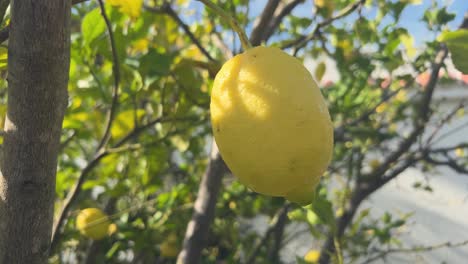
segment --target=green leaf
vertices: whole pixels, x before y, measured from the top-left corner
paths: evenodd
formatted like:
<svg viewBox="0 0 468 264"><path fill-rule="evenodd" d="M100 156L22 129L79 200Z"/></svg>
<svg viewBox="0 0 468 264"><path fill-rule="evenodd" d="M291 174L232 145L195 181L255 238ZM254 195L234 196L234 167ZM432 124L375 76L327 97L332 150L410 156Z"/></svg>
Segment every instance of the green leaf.
<svg viewBox="0 0 468 264"><path fill-rule="evenodd" d="M448 12L446 7L442 8L443 9L438 10L436 17L438 25L439 24L445 24L451 21L455 18L455 14L454 13L450 13Z"/></svg>
<svg viewBox="0 0 468 264"><path fill-rule="evenodd" d="M304 212L303 208L299 208L288 212L288 218L292 221L300 221L307 220L306 216L305 218L304 216Z"/></svg>
<svg viewBox="0 0 468 264"><path fill-rule="evenodd" d="M111 133L113 138L119 138L126 134L130 132L130 131L134 126L136 121L137 123L145 113L145 111L141 109L135 110L131 109L122 112L118 114L114 121L114 123L111 129Z"/></svg>
<svg viewBox="0 0 468 264"><path fill-rule="evenodd" d="M320 195L317 195L312 204L307 207L319 218L321 222L329 226L334 230L336 227L335 217L334 214L332 204L327 198ZM308 214L307 216L309 221L310 220L314 220L313 216Z"/></svg>
<svg viewBox="0 0 468 264"><path fill-rule="evenodd" d="M414 39L411 35L407 34L401 34L400 37L401 42L404 46L406 50L408 57L413 58L416 54L416 50L414 46Z"/></svg>
<svg viewBox="0 0 468 264"><path fill-rule="evenodd" d="M7 68L8 56L8 49L6 47L0 46L0 70L6 69Z"/></svg>
<svg viewBox="0 0 468 264"><path fill-rule="evenodd" d="M99 37L105 32L106 28L105 22L101 16L100 9L96 8L84 16L81 27L83 39L86 44L88 44L92 42Z"/></svg>
<svg viewBox="0 0 468 264"><path fill-rule="evenodd" d="M315 70L315 76L317 81L320 82L322 79L325 73L326 69L326 64L324 62L320 62L317 66Z"/></svg>
<svg viewBox="0 0 468 264"><path fill-rule="evenodd" d="M459 30L450 32L443 32L438 38L439 41L446 43L448 47L451 54L452 60L454 64L457 69L465 74L468 74L468 30L464 29Z"/></svg>
<svg viewBox="0 0 468 264"><path fill-rule="evenodd" d="M173 145L181 152L185 152L188 148L190 144L190 143L188 139L179 135L176 135L172 137L171 136L170 140Z"/></svg>
<svg viewBox="0 0 468 264"><path fill-rule="evenodd" d="M118 253L118 251L121 246L121 244L118 240L118 242L114 243L110 250L106 253L106 258L108 259L114 256L117 251Z"/></svg>
<svg viewBox="0 0 468 264"><path fill-rule="evenodd" d="M151 77L159 75L165 75L169 74L171 65L173 60L173 55L160 53L154 49L151 49L148 53L141 58L140 71L143 76L147 75L147 77Z"/></svg>
<svg viewBox="0 0 468 264"><path fill-rule="evenodd" d="M403 2L415 5L420 5L422 2L422 0L402 0L402 2Z"/></svg>
<svg viewBox="0 0 468 264"><path fill-rule="evenodd" d="M314 225L318 224L320 223L320 219L315 212L314 212L310 210L308 210L307 213L307 220L309 224Z"/></svg>
<svg viewBox="0 0 468 264"><path fill-rule="evenodd" d="M126 14L134 18L138 17L140 15L143 3L143 0L108 0L108 4L109 3L114 6L118 6L120 11L121 12Z"/></svg>

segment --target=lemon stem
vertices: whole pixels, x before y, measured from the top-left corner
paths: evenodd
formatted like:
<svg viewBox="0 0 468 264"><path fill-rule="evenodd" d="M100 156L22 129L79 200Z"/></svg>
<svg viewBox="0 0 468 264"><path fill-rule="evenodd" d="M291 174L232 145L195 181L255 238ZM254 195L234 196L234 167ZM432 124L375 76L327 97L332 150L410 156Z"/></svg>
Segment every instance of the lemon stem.
<svg viewBox="0 0 468 264"><path fill-rule="evenodd" d="M211 9L225 20L230 23L230 24L232 28L238 35L240 39L241 44L244 50L249 50L252 46L248 39L248 38L243 30L236 20L229 14L210 0L198 0Z"/></svg>

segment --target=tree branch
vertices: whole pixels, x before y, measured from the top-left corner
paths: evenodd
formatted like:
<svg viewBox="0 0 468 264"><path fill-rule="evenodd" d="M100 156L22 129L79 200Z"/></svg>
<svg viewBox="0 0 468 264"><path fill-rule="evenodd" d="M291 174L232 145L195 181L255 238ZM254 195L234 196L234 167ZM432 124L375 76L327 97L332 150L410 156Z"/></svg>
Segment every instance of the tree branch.
<svg viewBox="0 0 468 264"><path fill-rule="evenodd" d="M458 110L459 110L465 107L465 103L466 102L462 101L450 112L443 118L442 119L431 134L426 141L427 142L426 145L429 145L440 130L442 129L443 125L449 121L457 114Z"/></svg>
<svg viewBox="0 0 468 264"><path fill-rule="evenodd" d="M72 5L73 5L77 4L82 3L90 0L72 0Z"/></svg>
<svg viewBox="0 0 468 264"><path fill-rule="evenodd" d="M437 165L440 165L449 167L455 171L462 174L468 174L468 168L465 166L458 164L455 160L451 158L447 155L445 155L446 159L447 160L438 160L433 158L429 155L425 155L423 159L429 163Z"/></svg>
<svg viewBox="0 0 468 264"><path fill-rule="evenodd" d="M266 231L263 237L256 245L250 254L245 263L247 264L251 263L255 263L255 260L260 252L261 248L265 246L268 242L271 236L278 230L282 228L281 226L285 224L285 222L287 219L287 215L290 205L291 204L287 203L281 207L275 215L272 220L269 227Z"/></svg>
<svg viewBox="0 0 468 264"><path fill-rule="evenodd" d="M276 226L273 231L273 244L270 248L268 254L268 258L271 264L272 263L281 263L280 260L280 252L282 245L285 228L288 221L288 215L287 217L288 209L288 204L286 204L282 209L279 216L276 224L274 225Z"/></svg>
<svg viewBox="0 0 468 264"><path fill-rule="evenodd" d="M367 264L379 259L384 258L388 255L390 254L399 253L410 253L428 251L432 251L437 250L443 248L451 248L462 247L468 245L468 240L456 243L448 242L430 246L417 246L409 248L401 248L389 249L385 251L381 252L377 255L366 260L363 264Z"/></svg>
<svg viewBox="0 0 468 264"><path fill-rule="evenodd" d="M355 126L361 122L367 120L371 115L375 113L377 108L384 103L388 101L395 96L399 92L404 89L403 87L394 91L387 95L381 100L367 111L365 112L357 118L349 122L347 122L341 125L337 128L335 129L334 134L334 142L336 142L343 141L346 130L346 128L348 128L352 126Z"/></svg>
<svg viewBox="0 0 468 264"><path fill-rule="evenodd" d="M114 37L111 24L106 12L104 4L102 0L98 0L99 5L101 10L101 14L107 27L112 51L114 84L112 92L112 100L111 107L107 115L107 120L104 134L99 144L93 157L82 171L77 181L70 191L69 191L59 214L58 220L54 224L52 232L51 248L54 249L58 241L57 236L58 238L59 231L73 202L79 193L83 184L87 174L96 166L102 158L109 154L105 149L106 146L110 138L112 125L117 111L119 94L120 76L120 66Z"/></svg>
<svg viewBox="0 0 468 264"><path fill-rule="evenodd" d="M466 142L462 143L460 143L456 145L448 147L444 147L438 148L430 149L429 148L427 152L434 153L441 153L441 152L445 153L456 150L456 149L461 148L468 148L468 143Z"/></svg>
<svg viewBox="0 0 468 264"><path fill-rule="evenodd" d="M182 29L184 32L209 61L216 61L203 46L199 40L197 38L191 31L189 27L180 17L174 10L171 6L170 3L165 3L160 7L152 7L145 5L144 8L149 11L155 13L161 13L166 14L172 18Z"/></svg>
<svg viewBox="0 0 468 264"><path fill-rule="evenodd" d="M270 23L271 19L273 16L280 2L280 0L269 0L266 4L261 15L256 20L254 24L254 27L250 36L250 40L253 46L257 46L261 44L261 42L265 39L264 36L265 30L268 23Z"/></svg>
<svg viewBox="0 0 468 264"><path fill-rule="evenodd" d="M281 23L285 17L291 13L296 6L300 4L305 2L305 0L293 0L286 4L280 9L279 10L278 14L272 19L269 25L265 30L264 34L263 35L264 41L265 41L269 40Z"/></svg>
<svg viewBox="0 0 468 264"><path fill-rule="evenodd" d="M109 38L111 46L113 62L112 72L114 77L114 85L112 91L112 98L111 107L107 115L107 122L104 134L98 146L97 151L98 153L102 149L104 149L110 139L111 135L111 130L113 122L114 121L118 106L119 95L120 77L120 67L118 55L115 41L112 29L112 26L106 12L103 0L98 0L101 11L101 15L105 21L109 35Z"/></svg>
<svg viewBox="0 0 468 264"><path fill-rule="evenodd" d="M317 25L311 33L312 34L301 36L295 40L287 44L282 46L282 49L288 49L286 48L296 47L297 50L303 47L311 40L319 36L320 34L320 30L324 27L329 25L335 21L344 17L350 14L364 4L366 0L360 0L356 2L349 5L343 9L337 14L317 24Z"/></svg>
<svg viewBox="0 0 468 264"><path fill-rule="evenodd" d="M194 264L199 263L202 249L204 248L210 225L215 215L215 205L221 188L223 175L229 172L218 151L217 145L213 142L213 145L209 164L202 178L194 207L192 218L188 224L184 239L182 251L179 253L177 263L186 264Z"/></svg>

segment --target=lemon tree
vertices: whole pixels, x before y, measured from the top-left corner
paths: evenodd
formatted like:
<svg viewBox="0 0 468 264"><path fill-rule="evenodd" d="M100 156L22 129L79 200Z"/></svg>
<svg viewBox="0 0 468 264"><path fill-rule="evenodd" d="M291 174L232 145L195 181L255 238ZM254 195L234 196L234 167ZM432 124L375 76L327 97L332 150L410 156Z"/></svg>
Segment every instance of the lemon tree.
<svg viewBox="0 0 468 264"><path fill-rule="evenodd" d="M60 137L54 206L47 200L49 210L53 206L55 219L41 220L44 226L54 226L53 230L42 230L44 235L53 234L49 263L173 263L191 247L197 255L189 261L205 263L272 263L297 261L359 263L387 249L399 249L398 236L405 226L408 215L382 211L380 204L363 202L375 191L408 167L429 172L441 166L454 168L461 173L466 169L468 148L466 144L442 146L438 140L448 130L447 123L457 124L467 110L466 103L460 102L459 109L442 108L430 98L466 82L466 30L458 29L463 19L459 1L379 0L302 1L214 0L207 7L198 1L178 0L110 0L94 1L72 0L70 63L68 79L68 102ZM7 109L9 78L15 83L15 75L7 74L9 60L18 59L18 53L10 49L15 43L4 41L0 48L0 128L9 114L14 124L14 111ZM31 160L3 146L3 156L10 155L8 166L12 159L37 162L36 156L49 154L48 148L40 147L47 135L31 131L40 141L0 132L0 144L13 138L25 143L24 151L33 150ZM0 239L0 257L4 252L1 243L32 249L9 232L26 230L2 228L3 213L13 210L24 216L24 205L37 206L36 201L24 202L14 199L0 200L0 231L8 240ZM11 190L20 191L27 198L42 182L17 181L16 173L24 167L14 165L8 173L16 180L0 182L0 196ZM9 1L0 0L0 39L19 26L10 19ZM436 190L437 186L425 181L412 183L418 192ZM28 226L40 220L23 217L8 221L14 228L17 221ZM49 62L49 58L42 58L29 66L40 69ZM314 243L300 246L293 240L309 236ZM440 47L448 47L447 59L440 65ZM32 114L31 124L42 124L42 114ZM220 150L209 154L214 135ZM264 228L259 232L250 228L252 221ZM17 20L32 26L27 15ZM23 174L32 178L37 172L26 170ZM426 141L430 136L421 133L434 133L432 143ZM239 39L233 31L245 31ZM459 97L442 102L459 102ZM101 210L89 208L106 208L107 217ZM26 41L40 35L31 34ZM313 246L314 254L306 254ZM303 228L291 231L295 225Z"/></svg>

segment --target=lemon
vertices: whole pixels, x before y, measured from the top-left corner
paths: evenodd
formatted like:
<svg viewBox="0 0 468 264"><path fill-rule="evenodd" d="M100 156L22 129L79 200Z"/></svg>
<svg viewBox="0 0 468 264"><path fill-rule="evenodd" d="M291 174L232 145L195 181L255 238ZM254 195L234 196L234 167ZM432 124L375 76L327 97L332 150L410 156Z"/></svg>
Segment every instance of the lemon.
<svg viewBox="0 0 468 264"><path fill-rule="evenodd" d="M308 263L317 263L320 257L320 251L314 250L310 250L309 253L308 251L304 257L304 260Z"/></svg>
<svg viewBox="0 0 468 264"><path fill-rule="evenodd" d="M375 170L381 165L381 163L379 159L373 159L369 161L369 166L373 172Z"/></svg>
<svg viewBox="0 0 468 264"><path fill-rule="evenodd" d="M241 182L258 193L273 196L281 196L301 204L309 204L312 200L314 190L331 159L333 146L333 128L325 100L311 75L300 61L277 48L260 46L248 50L234 57L226 62L216 76L211 95L211 118L214 137L223 158L228 166Z"/></svg>
<svg viewBox="0 0 468 264"><path fill-rule="evenodd" d="M80 233L90 238L95 240L99 240L105 237L109 234L110 228L115 230L116 226L112 226L110 221L108 217L104 212L97 208L87 208L82 210L81 210L77 217L76 222L76 226Z"/></svg>

